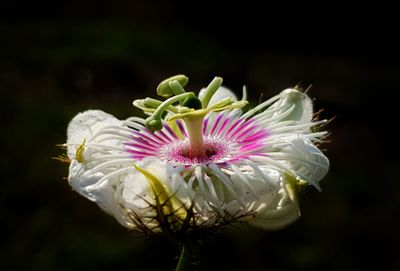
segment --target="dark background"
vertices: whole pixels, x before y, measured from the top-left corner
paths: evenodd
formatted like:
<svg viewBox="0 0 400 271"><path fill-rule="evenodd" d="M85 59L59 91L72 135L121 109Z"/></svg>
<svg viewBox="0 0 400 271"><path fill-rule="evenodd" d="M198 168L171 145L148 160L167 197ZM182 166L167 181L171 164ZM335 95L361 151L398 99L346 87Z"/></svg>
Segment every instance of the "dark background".
<svg viewBox="0 0 400 271"><path fill-rule="evenodd" d="M247 84L253 104L257 102L262 92L265 98L298 83L304 87L313 85L309 95L315 97L316 109L324 108L323 118L338 117L329 127L332 142L324 146L332 164L329 174L321 183L323 191L308 190L302 202L302 216L297 222L282 231L268 232L246 227L241 230L229 229L212 238L206 243L192 268L198 270L354 270L370 267L380 270L400 270L398 222L400 197L396 125L399 74L396 18L390 7L373 4L353 6L331 2L309 6L284 2L279 6L251 3L229 4L178 2L127 1L90 1L3 3L0 9L0 89L2 138L0 205L1 223L0 270L173 270L178 251L168 242L148 239L126 231L112 218L101 212L97 206L72 191L65 178L68 166L50 158L63 153L55 144L64 143L67 124L76 113L88 109L102 109L122 119L138 113L130 104L134 99L154 94L157 84L164 78L182 72L191 78L189 86L194 90L204 87L215 75L223 76L225 85L240 93L243 84Z"/></svg>

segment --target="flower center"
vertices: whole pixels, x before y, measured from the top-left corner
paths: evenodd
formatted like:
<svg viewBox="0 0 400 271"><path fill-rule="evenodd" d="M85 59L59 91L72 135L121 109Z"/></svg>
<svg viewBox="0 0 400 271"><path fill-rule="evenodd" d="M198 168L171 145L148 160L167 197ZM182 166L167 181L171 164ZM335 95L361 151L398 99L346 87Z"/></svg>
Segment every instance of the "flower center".
<svg viewBox="0 0 400 271"><path fill-rule="evenodd" d="M166 128L164 122L170 123L174 127L173 121L183 121L186 127L185 136L187 140L179 144L173 144L174 148L167 148L166 155L169 161L180 163L191 164L202 163L215 160L224 155L226 151L226 145L209 140L205 141L203 137L203 121L206 115L211 112L220 112L225 110L242 108L249 103L246 101L237 101L232 97L225 97L216 102L209 104L211 99L221 86L222 82L222 78L216 76L205 89L202 95L198 97L192 92L186 92L184 88L188 81L187 77L183 75L177 75L165 80L158 85L157 90L157 94L167 99L164 101L148 98L141 100L135 100L134 105L150 115L145 122L145 126L150 130L154 132L156 137L156 133L163 134L163 127L167 130L173 129L172 127ZM152 147L139 146L142 144L126 144L134 149L129 152L133 153L132 158L139 159L151 155L159 156L159 150L152 150ZM163 119L163 114L166 110L170 113L168 119ZM179 137L172 131L175 139ZM160 142L156 140L154 142L157 146ZM162 139L160 138L162 142L167 143Z"/></svg>
<svg viewBox="0 0 400 271"><path fill-rule="evenodd" d="M229 154L231 149L229 144L223 141L212 138L204 138L204 150L201 155L198 155L198 152L192 148L189 140L179 141L165 146L161 153L161 158L166 160L174 164L179 165L186 165L203 164L211 162L218 161L224 158Z"/></svg>

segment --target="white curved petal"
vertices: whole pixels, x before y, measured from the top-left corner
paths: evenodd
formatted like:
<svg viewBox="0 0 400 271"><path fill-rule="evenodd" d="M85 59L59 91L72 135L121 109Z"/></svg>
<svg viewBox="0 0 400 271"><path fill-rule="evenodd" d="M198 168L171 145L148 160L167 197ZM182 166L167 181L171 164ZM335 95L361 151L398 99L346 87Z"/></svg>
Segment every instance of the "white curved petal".
<svg viewBox="0 0 400 271"><path fill-rule="evenodd" d="M85 146L97 142L92 140L93 136L103 128L107 126L120 124L120 121L111 115L99 110L89 110L82 113L77 114L71 121L68 126L67 135L68 156L71 160L68 181L71 186L75 190L82 195L95 202L107 213L113 214L116 208L115 191L115 184L120 181L118 176L107 178L103 178L109 173L107 169L91 172L97 161L89 161L98 154L96 150L93 150ZM79 161L76 156L77 148L82 145L82 153L83 161ZM115 140L108 140L109 144L117 145Z"/></svg>
<svg viewBox="0 0 400 271"><path fill-rule="evenodd" d="M67 133L67 144L82 144L86 139L86 142L90 141L91 137L95 134L102 128L106 126L115 124L116 126L119 122L119 120L115 118L115 117L100 110L90 110L77 114L70 122L68 126ZM75 157L77 146L75 145L68 145L68 157L71 159L75 159Z"/></svg>
<svg viewBox="0 0 400 271"><path fill-rule="evenodd" d="M313 107L311 99L306 94L295 89L286 89L279 94L268 100L262 103L245 114L246 117L253 115L255 119L264 124L267 128L270 126L276 126L277 123L282 123L286 121L293 121L292 125L308 124L312 122ZM268 107L264 112L258 114L258 110L265 109L263 108ZM305 131L309 132L309 126Z"/></svg>
<svg viewBox="0 0 400 271"><path fill-rule="evenodd" d="M311 122L313 113L313 107L311 99L304 93L295 89L286 89L280 93L281 98L282 106L288 106L295 105L293 112L283 120L292 120L297 121L300 123L307 123Z"/></svg>
<svg viewBox="0 0 400 271"><path fill-rule="evenodd" d="M151 204L155 204L155 198L150 184L145 175L137 170L133 170L131 174L127 175L123 182L122 199L126 206L126 207L131 208L134 210L147 207ZM164 164L158 163L158 160L152 159L147 159L138 165L138 166L154 175L157 179L162 180L167 180L166 166L164 162Z"/></svg>
<svg viewBox="0 0 400 271"><path fill-rule="evenodd" d="M215 103L223 99L229 97L231 97L235 100L233 101L237 101L237 97L236 96L232 91L227 88L223 86L221 86L215 93L210 100L208 106L210 106ZM202 100L205 94L205 88L204 88L200 90L198 97L201 101Z"/></svg>
<svg viewBox="0 0 400 271"><path fill-rule="evenodd" d="M94 185L105 175L100 172L93 174L84 174L88 171L83 164L75 160L73 160L70 165L70 169L68 181L69 183L76 191L90 200L97 203L103 210L110 214L113 214L116 207L115 192L112 186L111 182L103 182L94 189L89 189Z"/></svg>
<svg viewBox="0 0 400 271"><path fill-rule="evenodd" d="M181 200L184 201L188 199L187 185L183 180L179 173L180 169L179 167L174 167L168 163L155 158L147 158L138 164L139 167L149 172L153 175L162 183L164 187L171 196L175 196ZM155 197L150 184L145 175L136 170L132 170L131 174L126 175L123 181L122 199L126 207L136 210L147 207L151 204L155 204Z"/></svg>
<svg viewBox="0 0 400 271"><path fill-rule="evenodd" d="M267 230L275 230L283 228L287 226L292 223L299 218L300 214L300 210L297 201L291 201L286 194L283 189L279 193L275 193L274 197L274 201L265 207L264 210L256 214L255 218L248 222L252 225Z"/></svg>
<svg viewBox="0 0 400 271"><path fill-rule="evenodd" d="M149 183L144 175L139 172L135 170L124 178L122 185L123 186L121 199L125 207L137 211L143 208L149 207L149 203L154 205L154 196Z"/></svg>
<svg viewBox="0 0 400 271"><path fill-rule="evenodd" d="M320 190L319 183L318 183L327 173L330 165L328 159L309 139L304 136L299 135L291 140L287 146L282 149L282 157L286 157L286 162L295 173L298 176L307 181L318 189Z"/></svg>

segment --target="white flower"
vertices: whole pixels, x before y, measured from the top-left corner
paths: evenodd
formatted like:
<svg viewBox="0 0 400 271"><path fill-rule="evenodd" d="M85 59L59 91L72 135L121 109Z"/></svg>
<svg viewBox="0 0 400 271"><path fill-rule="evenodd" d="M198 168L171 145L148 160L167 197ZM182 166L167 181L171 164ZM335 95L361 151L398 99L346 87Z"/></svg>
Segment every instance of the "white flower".
<svg viewBox="0 0 400 271"><path fill-rule="evenodd" d="M163 232L212 227L241 220L265 229L278 229L292 223L300 214L297 196L300 187L310 184L319 189L319 182L328 171L329 161L314 144L320 143L327 133L314 131L327 120L312 121L313 111L312 102L306 94L294 89L287 89L243 114L241 109L248 101L238 101L233 93L225 88L220 87L222 80L217 78L197 97L184 91L181 82L188 83L179 77L164 81L160 93L169 98L165 103L152 99L139 100L133 103L151 116L146 120L135 116L122 121L102 111L90 110L79 114L69 123L67 144L70 163L69 183L77 192L98 204L103 210L112 215L125 227L152 232ZM169 112L163 120L160 116L165 111Z"/></svg>

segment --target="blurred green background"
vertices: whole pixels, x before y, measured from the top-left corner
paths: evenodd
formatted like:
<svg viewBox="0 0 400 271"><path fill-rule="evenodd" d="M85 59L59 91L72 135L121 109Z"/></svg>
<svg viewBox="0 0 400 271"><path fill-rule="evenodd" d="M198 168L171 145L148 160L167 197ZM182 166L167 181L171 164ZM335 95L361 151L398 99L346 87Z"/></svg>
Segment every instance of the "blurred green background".
<svg viewBox="0 0 400 271"><path fill-rule="evenodd" d="M332 164L329 174L321 183L322 193L310 189L302 201L302 216L297 222L282 231L266 232L244 226L241 230L229 229L210 239L195 260L192 270L356 270L369 267L384 270L400 270L398 222L399 190L397 136L392 133L397 122L391 119L398 103L396 99L400 71L396 56L398 50L394 17L379 6L365 4L354 8L334 2L309 7L284 3L280 6L247 2L238 4L176 2L127 1L94 1L36 2L28 4L15 1L3 5L0 11L0 90L2 129L1 183L0 196L1 223L0 270L173 270L178 253L174 246L161 240L151 240L125 230L112 218L101 212L97 206L72 191L66 180L68 166L50 158L63 153L56 145L65 142L66 128L70 119L78 112L88 109L101 109L121 118L140 113L131 106L132 100L148 95L154 95L157 84L170 75L184 73L190 77L190 88L197 90L204 86L216 75L223 76L225 85L240 93L243 84L247 85L252 103L257 103L262 93L264 99L297 84L306 87L313 85L309 95L315 97L316 109L324 108L323 118L338 117L329 127L332 142L324 146Z"/></svg>

